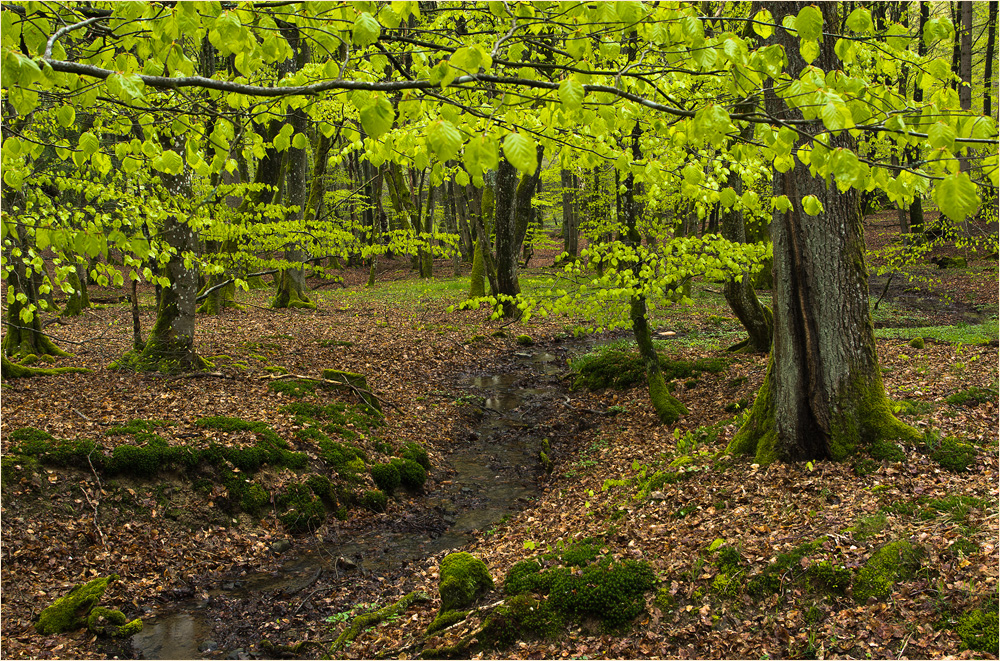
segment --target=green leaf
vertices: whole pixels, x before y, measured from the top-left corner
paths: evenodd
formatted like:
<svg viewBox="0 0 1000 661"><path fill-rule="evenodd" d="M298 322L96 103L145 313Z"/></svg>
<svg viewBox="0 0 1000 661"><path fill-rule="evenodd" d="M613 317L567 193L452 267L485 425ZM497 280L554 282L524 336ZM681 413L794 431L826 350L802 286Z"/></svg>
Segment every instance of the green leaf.
<svg viewBox="0 0 1000 661"><path fill-rule="evenodd" d="M621 1L613 3L618 19L625 24L632 24L641 20L645 15L645 11L641 2L630 0Z"/></svg>
<svg viewBox="0 0 1000 661"><path fill-rule="evenodd" d="M10 187L15 190L20 189L23 182L23 172L18 168L5 167L3 174L3 181Z"/></svg>
<svg viewBox="0 0 1000 661"><path fill-rule="evenodd" d="M99 139L92 133L88 131L80 136L78 148L82 151L82 155L84 159L88 158L100 148Z"/></svg>
<svg viewBox="0 0 1000 661"><path fill-rule="evenodd" d="M359 15L354 24L352 30L352 38L354 43L363 47L375 43L379 38L381 27L377 20L369 12L364 12Z"/></svg>
<svg viewBox="0 0 1000 661"><path fill-rule="evenodd" d="M143 97L145 85L138 74L120 74L116 73L111 75L107 78L106 83L110 92L122 100L127 101L135 100Z"/></svg>
<svg viewBox="0 0 1000 661"><path fill-rule="evenodd" d="M708 549L710 552L714 552L723 545L725 544L725 540L721 538L717 538L709 545Z"/></svg>
<svg viewBox="0 0 1000 661"><path fill-rule="evenodd" d="M928 129L928 136L929 146L933 149L946 148L951 151L954 151L956 132L952 127L942 122L937 122Z"/></svg>
<svg viewBox="0 0 1000 661"><path fill-rule="evenodd" d="M428 142L435 155L441 162L445 162L456 157L462 142L462 135L455 125L446 120L441 120L431 124L427 134Z"/></svg>
<svg viewBox="0 0 1000 661"><path fill-rule="evenodd" d="M834 151L830 160L831 170L835 177L839 189L844 192L857 183L863 174L861 164L857 156L852 150L839 148Z"/></svg>
<svg viewBox="0 0 1000 661"><path fill-rule="evenodd" d="M871 14L867 9L862 8L858 8L853 10L847 19L846 26L853 31L860 34L871 32L874 27Z"/></svg>
<svg viewBox="0 0 1000 661"><path fill-rule="evenodd" d="M152 168L166 173L175 175L180 174L183 170L184 162L181 156L172 150L166 150L159 155L152 163Z"/></svg>
<svg viewBox="0 0 1000 661"><path fill-rule="evenodd" d="M801 201L803 210L806 214L813 216L818 215L824 211L824 207L818 198L813 195L808 195L803 197Z"/></svg>
<svg viewBox="0 0 1000 661"><path fill-rule="evenodd" d="M702 169L693 163L689 163L682 169L682 175L686 183L693 185L699 185L702 181L704 177L704 173Z"/></svg>
<svg viewBox="0 0 1000 661"><path fill-rule="evenodd" d="M823 17L819 8L814 5L809 5L802 8L796 17L794 25L801 40L818 40L822 37L823 23Z"/></svg>
<svg viewBox="0 0 1000 661"><path fill-rule="evenodd" d="M738 197L732 187L728 187L720 190L720 203L723 208L729 209L737 202Z"/></svg>
<svg viewBox="0 0 1000 661"><path fill-rule="evenodd" d="M764 9L757 13L754 17L753 29L756 34L763 39L769 38L773 32L773 26L772 28L773 19L772 15L768 10Z"/></svg>
<svg viewBox="0 0 1000 661"><path fill-rule="evenodd" d="M68 128L74 124L75 120L75 108L71 105L65 105L60 107L56 114L57 122L64 128Z"/></svg>
<svg viewBox="0 0 1000 661"><path fill-rule="evenodd" d="M800 40L800 54L806 63L810 64L819 56L820 52L819 42L815 40Z"/></svg>
<svg viewBox="0 0 1000 661"><path fill-rule="evenodd" d="M504 139L503 146L504 155L507 159L516 169L529 175L533 175L537 167L537 162L535 141L531 138L520 133L511 133Z"/></svg>
<svg viewBox="0 0 1000 661"><path fill-rule="evenodd" d="M936 184L934 191L934 198L940 210L951 220L955 222L963 221L977 209L981 201L977 193L976 187L969 178L968 174L963 172L947 176Z"/></svg>
<svg viewBox="0 0 1000 661"><path fill-rule="evenodd" d="M304 149L308 146L308 141L304 133L300 133L295 134L291 144L293 148L298 149Z"/></svg>
<svg viewBox="0 0 1000 661"><path fill-rule="evenodd" d="M497 142L487 136L477 136L466 144L463 156L465 167L469 174L474 177L480 177L484 172L497 168L499 161L499 152Z"/></svg>
<svg viewBox="0 0 1000 661"><path fill-rule="evenodd" d="M582 107L585 91L583 85L573 77L568 77L561 82L558 89L558 93L561 100L564 105L571 110L575 110Z"/></svg>
<svg viewBox="0 0 1000 661"><path fill-rule="evenodd" d="M361 110L360 115L362 126L367 134L371 137L378 138L387 132L392 126L395 117L395 113L389 100L383 95L379 95L373 105Z"/></svg>

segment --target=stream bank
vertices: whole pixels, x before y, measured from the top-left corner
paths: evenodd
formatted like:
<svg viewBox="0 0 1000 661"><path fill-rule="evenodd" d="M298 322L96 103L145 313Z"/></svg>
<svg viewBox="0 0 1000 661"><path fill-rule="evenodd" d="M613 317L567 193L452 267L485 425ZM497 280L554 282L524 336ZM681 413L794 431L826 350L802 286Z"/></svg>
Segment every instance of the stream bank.
<svg viewBox="0 0 1000 661"><path fill-rule="evenodd" d="M384 588L436 564L428 561L461 547L503 522L504 518L529 506L537 495L544 473L538 457L543 438L571 435L573 429L552 430L551 422L566 406L565 362L577 343L570 342L547 349L520 350L492 370L456 373L450 385L460 414L454 425L451 448L442 449L446 464L434 467L437 477L434 488L408 502L398 501L388 512L358 528L349 521L334 525L322 539L302 535L283 555L288 557L275 572L233 571L224 576L193 580L191 590L176 594L174 602L145 607L143 631L131 639L134 658L153 659L194 658L246 659L275 656L275 650L303 640L309 634L295 638L296 620L347 619L357 604L374 604L394 597ZM312 640L316 650L299 650L303 656L319 656L328 640ZM273 648L263 650L260 641L274 635ZM578 425L591 425L581 417Z"/></svg>

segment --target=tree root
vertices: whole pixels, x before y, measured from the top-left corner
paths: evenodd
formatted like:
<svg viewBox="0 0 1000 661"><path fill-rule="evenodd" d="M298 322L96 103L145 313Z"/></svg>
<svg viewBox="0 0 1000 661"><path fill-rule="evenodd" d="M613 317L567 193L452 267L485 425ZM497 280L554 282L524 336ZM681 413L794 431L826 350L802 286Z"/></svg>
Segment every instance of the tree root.
<svg viewBox="0 0 1000 661"><path fill-rule="evenodd" d="M348 628L330 645L329 652L331 656L338 652L355 639L361 632L370 627L380 623L391 617L405 612L412 604L429 601L430 597L422 591L414 591L401 598L396 602L371 613L367 613L356 617Z"/></svg>

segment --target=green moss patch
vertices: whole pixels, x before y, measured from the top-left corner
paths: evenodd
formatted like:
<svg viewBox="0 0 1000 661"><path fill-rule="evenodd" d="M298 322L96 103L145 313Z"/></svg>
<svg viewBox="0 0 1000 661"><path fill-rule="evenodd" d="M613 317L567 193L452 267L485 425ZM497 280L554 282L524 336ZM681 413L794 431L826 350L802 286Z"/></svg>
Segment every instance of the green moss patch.
<svg viewBox="0 0 1000 661"><path fill-rule="evenodd" d="M625 389L646 382L646 372L642 359L636 351L613 348L611 349L599 349L574 360L571 367L578 375L573 383L575 388L585 387L591 390L607 388ZM675 361L659 356L660 366L665 381L698 377L704 372L717 373L724 371L728 366L726 359L720 357L702 358L692 361L679 360Z"/></svg>
<svg viewBox="0 0 1000 661"><path fill-rule="evenodd" d="M975 447L952 437L944 437L937 445L930 454L932 460L939 464L943 468L958 473L962 473L975 463L978 453Z"/></svg>
<svg viewBox="0 0 1000 661"><path fill-rule="evenodd" d="M487 619L479 635L482 645L492 648L505 648L520 640L550 637L557 633L563 626L563 616L545 599L539 599L531 594L520 594L509 599L502 605L496 608Z"/></svg>
<svg viewBox="0 0 1000 661"><path fill-rule="evenodd" d="M966 649L989 654L996 654L1000 643L998 639L998 612L995 605L988 612L977 608L967 613L960 618L955 628L955 632L961 637L963 645Z"/></svg>
<svg viewBox="0 0 1000 661"><path fill-rule="evenodd" d="M974 407L987 402L997 402L998 398L998 390L991 388L985 388L974 386L968 389L954 393L946 397L945 401L949 404L956 406Z"/></svg>
<svg viewBox="0 0 1000 661"><path fill-rule="evenodd" d="M790 584L796 579L802 577L805 572L802 566L802 560L821 548L825 537L804 543L787 552L780 554L758 574L752 577L747 583L746 590L749 594L755 597L761 597L780 592L786 584Z"/></svg>
<svg viewBox="0 0 1000 661"><path fill-rule="evenodd" d="M46 635L62 633L82 628L88 625L88 616L103 596L111 582L118 580L117 574L106 577L99 577L85 584L77 586L66 595L58 599L51 605L42 611L35 625L35 629L39 634Z"/></svg>
<svg viewBox="0 0 1000 661"><path fill-rule="evenodd" d="M854 583L854 599L860 603L865 603L871 598L878 600L886 599L891 593L893 588L898 582L912 578L919 567L925 551L919 546L904 539L889 543L875 551L858 573Z"/></svg>
<svg viewBox="0 0 1000 661"><path fill-rule="evenodd" d="M440 578L439 588L441 599L441 612L463 609L469 607L483 594L493 588L493 581L484 562L468 553L464 552L450 553L442 560L439 568Z"/></svg>

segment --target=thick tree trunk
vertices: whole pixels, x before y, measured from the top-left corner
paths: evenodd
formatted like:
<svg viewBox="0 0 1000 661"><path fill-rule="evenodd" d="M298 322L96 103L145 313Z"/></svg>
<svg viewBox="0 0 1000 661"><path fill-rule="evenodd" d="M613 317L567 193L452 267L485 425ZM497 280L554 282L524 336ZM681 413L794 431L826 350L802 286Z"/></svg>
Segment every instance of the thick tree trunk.
<svg viewBox="0 0 1000 661"><path fill-rule="evenodd" d="M516 309L513 299L520 294L518 275L518 257L520 246L516 239L516 221L515 217L517 180L517 171L505 158L501 158L497 172L494 206L494 213L496 268L497 289L492 293L496 296L501 297L504 317L512 317Z"/></svg>
<svg viewBox="0 0 1000 661"><path fill-rule="evenodd" d="M793 206L787 213L777 214L772 222L775 279L774 300L774 344L767 376L747 422L730 443L730 451L754 456L758 463L823 459L843 460L873 442L888 438L916 438L918 433L894 418L881 379L870 312L862 226L857 190L841 193L834 183L811 177L807 167L798 162L792 170L775 176L774 195L787 195ZM795 80L806 65L799 54L798 40L777 29L774 39L783 46L789 61L787 73ZM779 118L801 120L801 114L786 106L774 87L765 87L766 111ZM840 68L831 43L821 44L821 57L813 64L829 71ZM802 209L802 197L813 194L823 205L823 213L808 217ZM824 3L820 5L826 25L836 25L837 5ZM796 15L806 2L776 4L781 14ZM844 132L836 138L826 135L835 147L853 148L852 138ZM799 124L798 129L815 134L823 129L821 125Z"/></svg>

